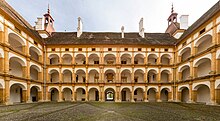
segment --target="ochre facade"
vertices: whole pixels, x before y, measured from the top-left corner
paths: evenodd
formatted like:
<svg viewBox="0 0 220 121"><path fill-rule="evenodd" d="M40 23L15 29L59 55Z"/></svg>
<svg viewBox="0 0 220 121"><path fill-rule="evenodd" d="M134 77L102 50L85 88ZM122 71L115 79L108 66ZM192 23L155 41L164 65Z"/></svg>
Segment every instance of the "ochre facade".
<svg viewBox="0 0 220 121"><path fill-rule="evenodd" d="M121 102L126 101L133 102L170 101L194 103L199 102L209 104L220 104L220 17L219 2L210 9L213 11L208 11L203 16L208 17L207 19L202 17L186 30L177 30L169 36L166 35L170 33L158 34L154 34L122 33L95 33L73 33L73 38L69 37L65 40L57 40L61 43L56 43L57 39L62 39L71 33L48 32L35 30L20 16L14 16L18 14L3 0L0 9L0 103L9 104L27 102L64 101L110 101ZM128 41L132 38L141 43L121 43L118 41ZM180 33L177 32L183 32L179 39L172 37ZM48 34L48 38L41 38L40 33ZM154 44L154 36L158 39L159 43ZM51 17L49 11L44 17ZM89 43L92 41L97 41L100 43ZM164 38L169 41L165 43ZM88 40L88 44L83 41Z"/></svg>

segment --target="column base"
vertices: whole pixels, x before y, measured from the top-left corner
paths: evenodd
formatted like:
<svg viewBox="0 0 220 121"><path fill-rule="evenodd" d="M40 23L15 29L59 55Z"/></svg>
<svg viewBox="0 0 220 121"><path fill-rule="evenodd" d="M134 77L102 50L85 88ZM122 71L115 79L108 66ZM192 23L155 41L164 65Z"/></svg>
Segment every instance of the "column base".
<svg viewBox="0 0 220 121"><path fill-rule="evenodd" d="M162 102L162 100L160 99L158 99L157 102Z"/></svg>
<svg viewBox="0 0 220 121"><path fill-rule="evenodd" d="M144 100L144 102L149 102L149 100Z"/></svg>
<svg viewBox="0 0 220 121"><path fill-rule="evenodd" d="M6 102L3 104L8 105L13 105L13 103L11 102Z"/></svg>
<svg viewBox="0 0 220 121"><path fill-rule="evenodd" d="M190 100L185 103L196 103L194 101Z"/></svg>
<svg viewBox="0 0 220 121"><path fill-rule="evenodd" d="M121 102L121 100L115 100L115 102Z"/></svg>
<svg viewBox="0 0 220 121"><path fill-rule="evenodd" d="M26 101L26 103L33 103L31 102L33 101L30 100Z"/></svg>
<svg viewBox="0 0 220 121"><path fill-rule="evenodd" d="M217 103L215 102L210 102L206 103L206 105L217 105Z"/></svg>

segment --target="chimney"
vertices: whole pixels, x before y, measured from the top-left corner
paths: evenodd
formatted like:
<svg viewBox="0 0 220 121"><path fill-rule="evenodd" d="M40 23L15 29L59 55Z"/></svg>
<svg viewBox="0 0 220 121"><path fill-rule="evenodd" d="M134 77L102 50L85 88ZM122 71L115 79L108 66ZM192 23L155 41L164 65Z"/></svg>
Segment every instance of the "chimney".
<svg viewBox="0 0 220 121"><path fill-rule="evenodd" d="M44 18L37 18L37 21L35 23L35 30L44 30L43 19Z"/></svg>
<svg viewBox="0 0 220 121"><path fill-rule="evenodd" d="M122 31L121 36L123 39L124 37L124 26L122 26L121 29L121 33Z"/></svg>
<svg viewBox="0 0 220 121"><path fill-rule="evenodd" d="M139 34L143 39L144 37L144 32L143 23L143 19L142 17L139 23Z"/></svg>
<svg viewBox="0 0 220 121"><path fill-rule="evenodd" d="M187 29L188 27L188 15L181 15L180 18L180 29Z"/></svg>
<svg viewBox="0 0 220 121"><path fill-rule="evenodd" d="M82 21L80 17L78 17L78 22L77 33L77 37L80 37L82 33L82 24L83 26Z"/></svg>

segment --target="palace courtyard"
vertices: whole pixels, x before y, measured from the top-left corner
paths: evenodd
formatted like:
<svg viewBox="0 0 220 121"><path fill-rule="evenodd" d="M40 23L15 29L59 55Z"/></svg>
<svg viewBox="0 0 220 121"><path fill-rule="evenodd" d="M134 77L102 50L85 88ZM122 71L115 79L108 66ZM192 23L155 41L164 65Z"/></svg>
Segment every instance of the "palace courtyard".
<svg viewBox="0 0 220 121"><path fill-rule="evenodd" d="M105 103L97 102L80 103L66 102L59 103L53 102L49 103L42 103L22 104L10 106L0 106L0 121L76 121L135 121L178 121L220 121L220 106L212 106L200 104L173 103L123 103L103 102Z"/></svg>

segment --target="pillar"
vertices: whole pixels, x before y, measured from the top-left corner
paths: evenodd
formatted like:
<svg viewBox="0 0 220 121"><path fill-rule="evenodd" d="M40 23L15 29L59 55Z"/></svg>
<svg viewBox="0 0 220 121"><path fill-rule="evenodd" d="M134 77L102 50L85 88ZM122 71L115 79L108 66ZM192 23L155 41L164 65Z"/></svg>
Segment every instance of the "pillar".
<svg viewBox="0 0 220 121"><path fill-rule="evenodd" d="M88 86L86 86L86 91L85 89L86 93L85 101L89 101L89 93Z"/></svg>
<svg viewBox="0 0 220 121"><path fill-rule="evenodd" d="M59 83L62 83L63 81L63 72L62 74L61 65L59 68Z"/></svg>
<svg viewBox="0 0 220 121"><path fill-rule="evenodd" d="M161 97L161 86L159 84L158 89L158 91L156 95L156 98L157 102L162 102Z"/></svg>
<svg viewBox="0 0 220 121"><path fill-rule="evenodd" d="M10 85L9 87L10 78L9 77L5 77L5 95L4 93L5 97L4 101L5 99L5 104L8 105L10 104Z"/></svg>
<svg viewBox="0 0 220 121"><path fill-rule="evenodd" d="M25 74L26 72L26 78L29 79L30 79L30 58L27 58L27 68Z"/></svg>
<svg viewBox="0 0 220 121"><path fill-rule="evenodd" d="M144 102L148 102L148 97L147 93L148 89L148 86L145 86L144 95Z"/></svg>
<svg viewBox="0 0 220 121"><path fill-rule="evenodd" d="M30 85L30 81L28 81L27 84L27 95L26 99L27 97L26 101L27 103L31 102L30 95L31 92L30 89L31 91L30 87L31 89Z"/></svg>
<svg viewBox="0 0 220 121"><path fill-rule="evenodd" d="M3 73L4 71L4 58L0 57L0 65L3 65L1 66L0 67L0 73Z"/></svg>
<svg viewBox="0 0 220 121"><path fill-rule="evenodd" d="M22 74L23 76L21 77L26 78L27 78L27 66L22 66Z"/></svg>
<svg viewBox="0 0 220 121"><path fill-rule="evenodd" d="M134 67L132 67L131 80L132 83L134 83Z"/></svg>
<svg viewBox="0 0 220 121"><path fill-rule="evenodd" d="M157 76L157 82L161 82L161 68L159 66L158 72L156 78Z"/></svg>
<svg viewBox="0 0 220 121"><path fill-rule="evenodd" d="M74 86L72 86L72 101L75 102L76 101L75 98L75 93Z"/></svg>
<svg viewBox="0 0 220 121"><path fill-rule="evenodd" d="M88 83L89 79L88 68L86 68L86 83Z"/></svg>
<svg viewBox="0 0 220 121"><path fill-rule="evenodd" d="M189 103L193 103L195 101L193 93L192 84L192 82L190 82L189 85Z"/></svg>
<svg viewBox="0 0 220 121"><path fill-rule="evenodd" d="M215 94L215 80L216 79L212 78L210 80L210 104L215 104L216 103Z"/></svg>
<svg viewBox="0 0 220 121"><path fill-rule="evenodd" d="M131 102L134 102L134 86L132 86L132 90L130 95L131 97Z"/></svg>
<svg viewBox="0 0 220 121"><path fill-rule="evenodd" d="M9 74L9 48L5 47L4 48L4 72L5 74Z"/></svg>
<svg viewBox="0 0 220 121"><path fill-rule="evenodd" d="M63 97L62 99L63 95L62 97L63 94L62 91L62 86L59 86L59 97L58 102L62 102L63 101Z"/></svg>
<svg viewBox="0 0 220 121"><path fill-rule="evenodd" d="M217 68L216 67L216 62L217 64L216 60L217 62L216 55L216 51L217 50L213 49L211 51L212 56L211 65L211 74L216 74Z"/></svg>

